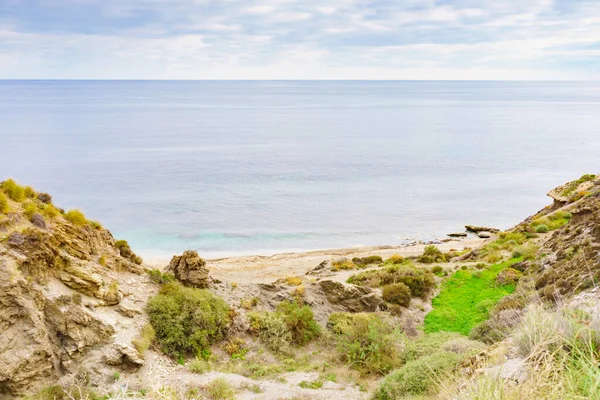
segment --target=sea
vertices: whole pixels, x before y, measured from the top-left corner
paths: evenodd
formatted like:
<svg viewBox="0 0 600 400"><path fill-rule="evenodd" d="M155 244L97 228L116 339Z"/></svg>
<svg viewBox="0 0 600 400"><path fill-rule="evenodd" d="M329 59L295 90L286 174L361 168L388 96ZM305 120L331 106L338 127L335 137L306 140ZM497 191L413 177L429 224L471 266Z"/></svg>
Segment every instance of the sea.
<svg viewBox="0 0 600 400"><path fill-rule="evenodd" d="M145 257L167 257L193 248L206 257L284 252L373 245L399 245L415 240L436 240L471 223L507 229L552 202L545 194L556 186L587 173L600 173L600 82L418 81L0 81L0 181L9 177L53 195L54 203L65 209L79 208L91 219L100 221L118 239L127 239L134 250Z"/></svg>

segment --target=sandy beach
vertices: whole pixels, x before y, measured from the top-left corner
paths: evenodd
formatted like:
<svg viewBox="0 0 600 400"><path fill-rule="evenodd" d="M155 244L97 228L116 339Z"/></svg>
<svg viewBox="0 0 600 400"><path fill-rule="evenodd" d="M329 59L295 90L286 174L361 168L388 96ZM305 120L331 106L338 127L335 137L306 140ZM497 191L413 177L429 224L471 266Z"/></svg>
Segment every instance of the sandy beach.
<svg viewBox="0 0 600 400"><path fill-rule="evenodd" d="M233 282L258 283L270 283L280 278L290 276L303 275L323 261L329 261L341 258L365 257L371 255L378 255L384 258L397 254L407 257L420 255L428 243L417 242L405 245L390 245L318 250L303 252L295 252L281 253L268 256L254 255L247 255L210 259L206 260L212 276L217 279ZM434 243L441 250L446 252L452 249L461 250L480 246L486 240L476 237L469 237L461 239L454 239ZM144 260L146 265L161 269L168 265L170 258L166 257L155 257Z"/></svg>

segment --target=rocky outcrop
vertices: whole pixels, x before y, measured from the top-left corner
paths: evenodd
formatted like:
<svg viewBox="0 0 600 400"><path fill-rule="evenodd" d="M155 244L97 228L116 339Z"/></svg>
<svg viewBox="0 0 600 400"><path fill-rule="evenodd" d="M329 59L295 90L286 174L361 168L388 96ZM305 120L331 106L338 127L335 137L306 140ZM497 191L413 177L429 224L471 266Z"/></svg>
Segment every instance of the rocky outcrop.
<svg viewBox="0 0 600 400"><path fill-rule="evenodd" d="M470 225L466 225L465 228L467 231L475 233L483 232L498 233L499 229L491 227L479 226Z"/></svg>
<svg viewBox="0 0 600 400"><path fill-rule="evenodd" d="M180 256L174 256L171 260L167 270L173 273L176 278L185 285L200 288L207 288L209 285L209 272L203 259L199 257L198 252L191 250L187 250Z"/></svg>
<svg viewBox="0 0 600 400"><path fill-rule="evenodd" d="M328 301L332 304L340 306L350 312L373 312L378 310L383 302L380 296L371 289L366 287L361 286L349 285L329 280L319 282L320 287Z"/></svg>

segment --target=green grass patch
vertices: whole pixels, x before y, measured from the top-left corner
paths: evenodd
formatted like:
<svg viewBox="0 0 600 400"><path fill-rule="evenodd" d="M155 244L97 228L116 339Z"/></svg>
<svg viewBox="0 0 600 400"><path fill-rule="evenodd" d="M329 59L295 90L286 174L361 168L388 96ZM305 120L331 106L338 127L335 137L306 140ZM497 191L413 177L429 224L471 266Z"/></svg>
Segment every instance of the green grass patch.
<svg viewBox="0 0 600 400"><path fill-rule="evenodd" d="M531 223L531 227L535 229L537 233L542 233L553 230L558 229L562 227L568 223L572 217L572 213L565 211L557 211L549 215L536 219Z"/></svg>
<svg viewBox="0 0 600 400"><path fill-rule="evenodd" d="M21 202L25 200L26 196L25 195L25 191L23 187L19 185L12 178L0 183L0 188L5 192L8 197L17 202Z"/></svg>
<svg viewBox="0 0 600 400"><path fill-rule="evenodd" d="M562 192L561 195L567 197L574 193L578 186L583 183L586 182L594 180L596 177L596 175L590 174L585 174L577 180L570 182L565 188Z"/></svg>
<svg viewBox="0 0 600 400"><path fill-rule="evenodd" d="M429 333L442 331L451 332L458 332L467 336L474 326L488 318L488 310L502 298L514 292L515 284L500 286L496 281L496 277L501 271L522 260L521 258L514 258L508 261L493 265L480 271L459 270L442 284L439 295L431 301L434 309L426 316L424 323L425 332Z"/></svg>

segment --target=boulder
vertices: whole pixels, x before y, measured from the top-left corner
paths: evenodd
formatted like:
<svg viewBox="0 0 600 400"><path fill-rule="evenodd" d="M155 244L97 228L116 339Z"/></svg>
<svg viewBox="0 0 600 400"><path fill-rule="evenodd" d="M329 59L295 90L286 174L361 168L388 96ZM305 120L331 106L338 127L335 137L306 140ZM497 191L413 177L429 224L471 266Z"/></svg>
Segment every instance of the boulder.
<svg viewBox="0 0 600 400"><path fill-rule="evenodd" d="M114 366L121 366L136 369L144 365L144 359L137 350L133 347L129 345L115 344L108 350L104 356L104 361L107 365Z"/></svg>
<svg viewBox="0 0 600 400"><path fill-rule="evenodd" d="M373 312L378 310L383 302L380 296L371 289L366 287L345 284L329 280L319 282L320 287L328 301L332 304L340 306L351 312Z"/></svg>
<svg viewBox="0 0 600 400"><path fill-rule="evenodd" d="M170 262L168 270L173 273L177 280L188 286L200 288L207 288L209 285L209 272L205 265L206 265L205 261L201 258L199 256L197 252L192 250L187 250L180 256L174 256Z"/></svg>
<svg viewBox="0 0 600 400"><path fill-rule="evenodd" d="M484 231L494 233L498 233L500 229L495 228L482 226L466 225L465 227L467 231L477 233Z"/></svg>
<svg viewBox="0 0 600 400"><path fill-rule="evenodd" d="M447 236L452 237L467 237L467 233L461 232L453 232L455 233L451 233L447 234Z"/></svg>
<svg viewBox="0 0 600 400"><path fill-rule="evenodd" d="M488 231L480 231L477 233L478 237L483 238L489 238L493 235Z"/></svg>

